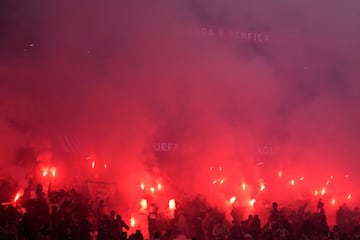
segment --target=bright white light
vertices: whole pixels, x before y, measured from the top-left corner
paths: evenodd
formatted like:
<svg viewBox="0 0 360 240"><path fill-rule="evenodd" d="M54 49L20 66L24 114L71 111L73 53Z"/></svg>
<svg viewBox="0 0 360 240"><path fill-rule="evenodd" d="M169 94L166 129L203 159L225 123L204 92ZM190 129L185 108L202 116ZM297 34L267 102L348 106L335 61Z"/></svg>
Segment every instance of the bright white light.
<svg viewBox="0 0 360 240"><path fill-rule="evenodd" d="M256 199L251 199L249 202L250 206L253 207L254 207L254 205L256 201Z"/></svg>
<svg viewBox="0 0 360 240"><path fill-rule="evenodd" d="M321 192L321 195L324 195L326 193L326 189L324 187Z"/></svg>
<svg viewBox="0 0 360 240"><path fill-rule="evenodd" d="M148 206L147 201L146 199L142 199L141 198L140 203L141 210L146 210Z"/></svg>
<svg viewBox="0 0 360 240"><path fill-rule="evenodd" d="M56 169L54 168L52 168L52 176L55 177L56 175Z"/></svg>
<svg viewBox="0 0 360 240"><path fill-rule="evenodd" d="M170 199L168 203L169 210L173 211L176 210L176 203L175 199Z"/></svg>
<svg viewBox="0 0 360 240"><path fill-rule="evenodd" d="M133 216L130 220L130 223L131 227L135 227L136 226L136 222L134 217Z"/></svg>
<svg viewBox="0 0 360 240"><path fill-rule="evenodd" d="M245 191L246 189L246 183L244 181L242 184L242 190Z"/></svg>
<svg viewBox="0 0 360 240"><path fill-rule="evenodd" d="M21 193L19 192L18 191L14 198L14 202L17 202L20 197L21 197Z"/></svg>
<svg viewBox="0 0 360 240"><path fill-rule="evenodd" d="M293 178L290 182L291 185L294 185L295 184L295 180Z"/></svg>

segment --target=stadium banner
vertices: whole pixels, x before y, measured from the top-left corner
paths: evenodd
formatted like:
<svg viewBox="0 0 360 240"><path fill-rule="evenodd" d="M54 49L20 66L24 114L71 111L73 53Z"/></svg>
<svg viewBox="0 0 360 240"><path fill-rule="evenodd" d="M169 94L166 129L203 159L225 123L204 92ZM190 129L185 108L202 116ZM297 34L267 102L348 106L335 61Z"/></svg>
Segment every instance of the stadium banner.
<svg viewBox="0 0 360 240"><path fill-rule="evenodd" d="M87 186L90 197L94 200L103 200L108 201L115 196L116 192L116 184L112 183L102 182L91 181L87 181Z"/></svg>

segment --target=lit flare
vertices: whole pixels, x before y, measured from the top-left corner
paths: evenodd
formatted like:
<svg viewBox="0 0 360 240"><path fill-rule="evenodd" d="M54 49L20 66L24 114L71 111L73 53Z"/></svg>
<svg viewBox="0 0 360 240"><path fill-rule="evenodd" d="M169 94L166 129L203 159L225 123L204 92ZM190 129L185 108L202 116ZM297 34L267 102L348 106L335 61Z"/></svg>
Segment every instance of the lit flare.
<svg viewBox="0 0 360 240"><path fill-rule="evenodd" d="M17 202L21 196L21 193L19 192L17 192L14 198L14 202Z"/></svg>
<svg viewBox="0 0 360 240"><path fill-rule="evenodd" d="M131 227L135 227L136 225L136 221L134 217L131 217L130 222Z"/></svg>
<svg viewBox="0 0 360 240"><path fill-rule="evenodd" d="M168 203L169 210L173 211L176 210L176 203L175 199L170 199Z"/></svg>
<svg viewBox="0 0 360 240"><path fill-rule="evenodd" d="M256 199L252 199L249 201L249 205L252 207L254 207L254 205L256 201Z"/></svg>
<svg viewBox="0 0 360 240"><path fill-rule="evenodd" d="M246 183L244 181L242 184L242 190L245 191L246 189Z"/></svg>
<svg viewBox="0 0 360 240"><path fill-rule="evenodd" d="M51 173L52 171L52 176L55 177L56 175L56 168L52 168Z"/></svg>
<svg viewBox="0 0 360 240"><path fill-rule="evenodd" d="M146 210L148 208L148 204L146 198L145 200L144 198L140 200L140 204L141 210Z"/></svg>

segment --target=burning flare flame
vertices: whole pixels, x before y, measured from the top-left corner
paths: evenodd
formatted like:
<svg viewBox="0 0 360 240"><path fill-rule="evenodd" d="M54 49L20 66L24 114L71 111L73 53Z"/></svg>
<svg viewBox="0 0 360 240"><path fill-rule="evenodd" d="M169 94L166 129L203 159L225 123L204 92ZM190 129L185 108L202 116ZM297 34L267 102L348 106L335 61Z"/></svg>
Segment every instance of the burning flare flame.
<svg viewBox="0 0 360 240"><path fill-rule="evenodd" d="M56 169L54 167L52 170L52 176L55 177L56 175Z"/></svg>
<svg viewBox="0 0 360 240"><path fill-rule="evenodd" d="M173 211L176 210L176 203L175 199L170 199L168 204L169 210Z"/></svg>
<svg viewBox="0 0 360 240"><path fill-rule="evenodd" d="M242 190L245 191L246 189L246 183L244 181L242 184Z"/></svg>
<svg viewBox="0 0 360 240"><path fill-rule="evenodd" d="M249 201L249 205L252 207L254 207L254 205L256 201L256 199L252 199Z"/></svg>
<svg viewBox="0 0 360 240"><path fill-rule="evenodd" d="M148 207L147 200L143 198L143 199L140 200L140 204L141 210L146 210Z"/></svg>
<svg viewBox="0 0 360 240"><path fill-rule="evenodd" d="M16 194L14 198L14 202L17 202L21 196L21 193L19 192L17 193Z"/></svg>
<svg viewBox="0 0 360 240"><path fill-rule="evenodd" d="M131 217L130 222L131 227L135 227L136 225L136 221L134 217Z"/></svg>

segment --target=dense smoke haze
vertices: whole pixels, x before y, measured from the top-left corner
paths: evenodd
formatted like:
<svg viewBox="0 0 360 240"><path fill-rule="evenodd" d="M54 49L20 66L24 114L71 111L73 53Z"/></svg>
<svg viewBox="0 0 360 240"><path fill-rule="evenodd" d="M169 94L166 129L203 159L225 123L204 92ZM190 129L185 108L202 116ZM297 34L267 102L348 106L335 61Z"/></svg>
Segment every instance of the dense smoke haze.
<svg viewBox="0 0 360 240"><path fill-rule="evenodd" d="M350 174L358 171L360 105L359 70L359 4L354 1L235 1L231 0L137 1L14 1L3 1L1 10L0 103L0 150L2 174L19 180L24 178L13 153L21 146L31 147L43 161L62 161L55 153L61 151L57 140L65 136L75 136L78 143L78 152L85 155L68 165L69 171L75 172L84 166L86 154L94 151L100 160L109 164L109 180L115 182L131 197L137 194L139 182L147 178L161 178L170 185L190 193L203 193L207 196L214 196L208 168L221 165L239 188L242 181L256 181L276 173L280 169L295 177L306 175L314 182L323 181L323 176ZM254 42L201 35L201 28L219 28L253 32L267 32L269 40L265 42ZM166 155L153 153L153 144L161 141L179 143L182 149ZM276 157L263 158L256 155L257 148L268 145L276 147ZM264 163L261 167L257 166L258 161Z"/></svg>

